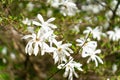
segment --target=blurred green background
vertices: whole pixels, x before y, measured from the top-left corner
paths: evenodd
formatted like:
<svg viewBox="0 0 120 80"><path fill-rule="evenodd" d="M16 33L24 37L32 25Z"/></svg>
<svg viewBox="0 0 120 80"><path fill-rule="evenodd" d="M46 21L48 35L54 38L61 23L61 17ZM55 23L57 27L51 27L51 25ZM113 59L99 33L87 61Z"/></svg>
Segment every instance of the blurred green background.
<svg viewBox="0 0 120 80"><path fill-rule="evenodd" d="M106 22L110 26L107 29L103 28L103 32L105 32L109 30L113 30L115 26L120 26L120 17L116 15L108 21L105 16L106 12L110 10L111 6L111 4L110 3L114 0L91 0L93 1L89 4L101 4L101 2L104 2L108 5L104 6L105 9L95 14L90 12L84 11L81 10L81 5L87 5L88 3L84 0L76 0L76 2L77 6L80 10L80 13L78 13L74 16L71 17L60 14L59 10L52 7L48 4L47 4L45 0L1 0L0 3L0 80L45 80L57 71L57 65L55 65L51 56L47 54L43 56L40 55L36 56L29 56L25 53L24 49L27 42L21 39L25 34L29 34L28 30L26 25L22 23L23 20L27 18L31 19L35 19L37 15L38 14L42 14L45 20L46 20L51 17L55 17L56 19L53 23L59 27L55 30L55 34L59 36L57 38L58 40L62 40L65 42L70 42L73 44L72 48L75 53L71 56L75 57L73 56L79 55L74 59L83 64L82 69L83 67L84 72L78 72L80 78L76 79L76 77L74 80L120 80L120 45L120 41L116 42L111 41L107 38L103 38L99 41L98 42L98 48L102 50L102 52L99 56L101 57L104 62L104 64L103 65L99 64L99 67L95 67L95 66L94 62L90 64L87 64L86 61L88 59L83 59L79 53L78 55L79 49L76 45L76 44L75 40L86 35L83 35L83 30L85 30L87 26L91 26L94 28L97 26L105 26ZM68 80L64 78L63 77L64 70L61 70L61 71L51 78L51 80ZM76 25L80 26L76 29L74 29ZM47 12L52 11L52 15L48 15L51 14ZM86 18L88 17L89 19ZM96 39L91 39L94 40Z"/></svg>

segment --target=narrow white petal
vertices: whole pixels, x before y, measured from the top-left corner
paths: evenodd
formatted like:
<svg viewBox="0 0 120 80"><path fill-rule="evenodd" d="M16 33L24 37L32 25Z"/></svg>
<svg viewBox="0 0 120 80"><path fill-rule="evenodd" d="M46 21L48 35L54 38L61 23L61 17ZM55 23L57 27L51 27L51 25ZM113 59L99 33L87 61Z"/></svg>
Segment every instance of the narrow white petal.
<svg viewBox="0 0 120 80"><path fill-rule="evenodd" d="M103 62L101 58L97 56L96 57L101 64L103 64Z"/></svg>
<svg viewBox="0 0 120 80"><path fill-rule="evenodd" d="M46 53L45 52L42 48L41 50L41 54L42 56Z"/></svg>
<svg viewBox="0 0 120 80"><path fill-rule="evenodd" d="M63 50L63 52L66 56L70 56L70 54L65 50Z"/></svg>
<svg viewBox="0 0 120 80"><path fill-rule="evenodd" d="M49 23L55 20L55 18L51 18L46 21L48 23Z"/></svg>
<svg viewBox="0 0 120 80"><path fill-rule="evenodd" d="M98 62L96 58L94 58L95 63L96 67L98 66Z"/></svg>
<svg viewBox="0 0 120 80"><path fill-rule="evenodd" d="M26 35L22 37L22 39L26 39L34 36L30 35Z"/></svg>
<svg viewBox="0 0 120 80"><path fill-rule="evenodd" d="M87 61L88 64L91 60L91 56Z"/></svg>
<svg viewBox="0 0 120 80"><path fill-rule="evenodd" d="M74 71L73 72L76 78L78 78L79 77L77 73Z"/></svg>
<svg viewBox="0 0 120 80"><path fill-rule="evenodd" d="M32 55L33 51L33 49L32 44L28 49L28 54L31 55Z"/></svg>
<svg viewBox="0 0 120 80"><path fill-rule="evenodd" d="M37 16L38 18L41 22L42 23L44 23L44 20L41 14L38 14Z"/></svg>
<svg viewBox="0 0 120 80"><path fill-rule="evenodd" d="M28 43L25 48L25 52L28 53L28 51L29 43Z"/></svg>
<svg viewBox="0 0 120 80"><path fill-rule="evenodd" d="M50 47L46 49L46 52L50 52L50 53L55 51L55 48L54 47Z"/></svg>
<svg viewBox="0 0 120 80"><path fill-rule="evenodd" d="M73 53L73 50L69 48L65 48L71 53Z"/></svg>
<svg viewBox="0 0 120 80"><path fill-rule="evenodd" d="M68 80L73 80L73 71L70 69Z"/></svg>
<svg viewBox="0 0 120 80"><path fill-rule="evenodd" d="M101 53L101 50L99 49L97 50L93 53L97 54Z"/></svg>
<svg viewBox="0 0 120 80"><path fill-rule="evenodd" d="M49 27L53 29L57 28L57 26L53 24L48 24Z"/></svg>
<svg viewBox="0 0 120 80"><path fill-rule="evenodd" d="M32 21L32 25L33 24L37 26L41 26L41 24L40 23L36 21Z"/></svg>
<svg viewBox="0 0 120 80"><path fill-rule="evenodd" d="M65 64L61 64L57 66L58 69L62 69Z"/></svg>
<svg viewBox="0 0 120 80"><path fill-rule="evenodd" d="M63 77L67 77L69 73L69 68L66 67L65 71L63 75Z"/></svg>
<svg viewBox="0 0 120 80"><path fill-rule="evenodd" d="M30 55L31 55L33 51L33 47L32 46L33 42L31 41L29 41L28 53Z"/></svg>
<svg viewBox="0 0 120 80"><path fill-rule="evenodd" d="M34 55L37 56L39 50L38 43L35 43L34 50Z"/></svg>
<svg viewBox="0 0 120 80"><path fill-rule="evenodd" d="M56 64L57 63L59 59L57 53L55 51L53 54L54 63Z"/></svg>

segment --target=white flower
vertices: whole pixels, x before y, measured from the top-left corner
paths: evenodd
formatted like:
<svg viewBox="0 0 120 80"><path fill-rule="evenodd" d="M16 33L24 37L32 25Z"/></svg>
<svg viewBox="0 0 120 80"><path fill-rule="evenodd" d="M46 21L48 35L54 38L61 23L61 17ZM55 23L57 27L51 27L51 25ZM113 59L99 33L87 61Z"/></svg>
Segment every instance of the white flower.
<svg viewBox="0 0 120 80"><path fill-rule="evenodd" d="M113 14L114 13L110 10L105 13L105 18L106 16L107 21L110 21L111 18Z"/></svg>
<svg viewBox="0 0 120 80"><path fill-rule="evenodd" d="M31 2L29 2L26 7L28 11L32 11L34 7L34 4Z"/></svg>
<svg viewBox="0 0 120 80"><path fill-rule="evenodd" d="M92 27L87 27L86 31L85 29L83 33L85 34L89 34L91 31L91 35L92 34L94 39L101 40L101 35L106 36L104 33L102 33L100 28L98 27L97 27L94 29L90 28Z"/></svg>
<svg viewBox="0 0 120 80"><path fill-rule="evenodd" d="M11 52L10 55L11 59L15 60L16 58L16 57L15 53Z"/></svg>
<svg viewBox="0 0 120 80"><path fill-rule="evenodd" d="M116 27L115 26L114 31L108 31L107 34L109 35L109 39L113 41L118 41L120 38L120 28Z"/></svg>
<svg viewBox="0 0 120 80"><path fill-rule="evenodd" d="M102 59L98 56L95 54L98 54L102 51L100 49L96 50L90 49L92 50L87 51L86 49L85 52L83 50L84 53L88 55L89 56L90 56L88 60L87 61L88 64L91 60L94 61L95 61L96 68L98 66L98 62L100 62L102 65L103 63Z"/></svg>
<svg viewBox="0 0 120 80"><path fill-rule="evenodd" d="M88 41L88 42L85 42L85 40L84 39L78 39L76 40L80 44L77 44L77 45L82 47L82 56L84 58L90 56L90 58L88 59L87 63L89 63L92 60L92 61L95 61L96 66L98 66L98 61L100 62L101 64L103 64L103 61L100 59L100 57L97 56L96 54L100 53L101 51L100 49L96 50L96 47L97 47L97 42L96 41ZM98 61L97 60L98 60Z"/></svg>
<svg viewBox="0 0 120 80"><path fill-rule="evenodd" d="M30 56L32 53L36 56L38 54L39 48L40 46L41 50L41 54L44 55L44 53L42 52L49 51L45 48L48 48L49 49L47 44L45 42L48 38L50 35L51 31L50 31L46 33L42 33L41 29L40 29L37 34L33 33L31 34L33 35L26 35L22 38L25 39L31 38L28 42L25 48L25 52L29 54ZM43 50L44 50L45 51L43 51Z"/></svg>
<svg viewBox="0 0 120 80"><path fill-rule="evenodd" d="M82 5L81 8L83 11L87 11L88 13L92 13L97 14L101 11L105 9L104 7L98 4L97 5L95 4L89 4L85 5ZM106 4L103 2L100 3L105 6ZM94 8L93 9L93 7L94 7Z"/></svg>
<svg viewBox="0 0 120 80"><path fill-rule="evenodd" d="M41 29L42 27L45 31L46 32L47 32L53 29L57 28L57 26L49 22L51 22L55 20L55 18L51 18L46 21L45 22L42 16L43 15L38 14L37 17L39 19L40 23L36 21L33 21L32 23L37 26L41 26Z"/></svg>
<svg viewBox="0 0 120 80"><path fill-rule="evenodd" d="M65 69L64 75L62 76L67 77L68 77L68 80L73 80L73 76L74 74L76 78L78 78L78 74L75 72L75 68L76 69L80 71L83 71L81 67L83 65L72 60L74 59L71 57L70 57L68 62L63 64L58 65L58 69Z"/></svg>
<svg viewBox="0 0 120 80"><path fill-rule="evenodd" d="M47 0L47 3L50 3L51 6L55 8L58 8L60 4L61 1L59 0Z"/></svg>
<svg viewBox="0 0 120 80"><path fill-rule="evenodd" d="M48 9L47 12L47 17L51 17L53 15L53 11L50 9Z"/></svg>
<svg viewBox="0 0 120 80"><path fill-rule="evenodd" d="M110 78L107 78L107 80L110 80Z"/></svg>
<svg viewBox="0 0 120 80"><path fill-rule="evenodd" d="M35 32L34 31L34 27L31 27L32 21L33 20L29 20L27 17L26 19L22 21L23 24L28 25L27 30L31 33Z"/></svg>
<svg viewBox="0 0 120 80"><path fill-rule="evenodd" d="M30 26L31 24L31 20L30 20L27 18L21 22L24 22L22 23Z"/></svg>
<svg viewBox="0 0 120 80"><path fill-rule="evenodd" d="M65 16L69 15L67 16L73 16L77 13L79 12L79 11L75 3L71 0L48 0L47 3L50 3L52 7L60 9L60 13L61 13Z"/></svg>
<svg viewBox="0 0 120 80"><path fill-rule="evenodd" d="M90 51L88 50L96 49L97 45L97 42L95 41L88 41L88 42L83 39L77 39L76 41L79 43L76 45L82 47L82 57L87 57L89 55L87 54L86 53L85 51Z"/></svg>
<svg viewBox="0 0 120 80"><path fill-rule="evenodd" d="M113 64L112 67L112 73L114 74L118 69L118 68L117 64Z"/></svg>
<svg viewBox="0 0 120 80"><path fill-rule="evenodd" d="M6 58L2 58L3 63L6 64L7 63L7 59Z"/></svg>
<svg viewBox="0 0 120 80"><path fill-rule="evenodd" d="M53 58L56 64L58 61L58 63L62 63L63 61L66 62L66 56L70 56L70 53L74 53L73 52L69 47L73 44L68 43L64 44L63 45L61 40L60 42L54 41L55 44L57 48L55 48L53 54Z"/></svg>
<svg viewBox="0 0 120 80"><path fill-rule="evenodd" d="M69 0L63 0L60 5L61 5L60 12L65 16L69 15L67 16L73 16L78 12L79 12L78 8L77 8L76 4Z"/></svg>
<svg viewBox="0 0 120 80"><path fill-rule="evenodd" d="M112 0L112 2L110 4L111 8L114 10L118 2L117 0Z"/></svg>
<svg viewBox="0 0 120 80"><path fill-rule="evenodd" d="M73 26L72 24L71 29L74 33L75 31L75 34L78 34L80 31L79 26L80 28L80 24L75 25Z"/></svg>
<svg viewBox="0 0 120 80"><path fill-rule="evenodd" d="M3 47L2 51L1 49L2 54L6 55L7 53L7 47Z"/></svg>

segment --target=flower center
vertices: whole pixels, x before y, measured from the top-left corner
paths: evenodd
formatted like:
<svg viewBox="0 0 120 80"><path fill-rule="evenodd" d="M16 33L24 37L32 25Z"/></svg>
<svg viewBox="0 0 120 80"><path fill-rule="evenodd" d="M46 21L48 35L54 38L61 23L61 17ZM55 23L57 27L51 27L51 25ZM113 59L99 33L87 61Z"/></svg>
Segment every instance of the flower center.
<svg viewBox="0 0 120 80"><path fill-rule="evenodd" d="M62 49L63 48L58 48L59 53Z"/></svg>
<svg viewBox="0 0 120 80"><path fill-rule="evenodd" d="M37 38L36 37L36 41L39 41L41 39Z"/></svg>

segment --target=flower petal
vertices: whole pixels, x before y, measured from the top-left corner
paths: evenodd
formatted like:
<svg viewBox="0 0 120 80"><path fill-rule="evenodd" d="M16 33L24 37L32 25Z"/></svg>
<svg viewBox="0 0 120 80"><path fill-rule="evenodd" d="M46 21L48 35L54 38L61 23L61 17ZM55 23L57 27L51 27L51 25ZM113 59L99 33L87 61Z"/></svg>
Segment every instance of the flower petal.
<svg viewBox="0 0 120 80"><path fill-rule="evenodd" d="M46 21L48 23L49 23L55 20L55 18L51 18Z"/></svg>
<svg viewBox="0 0 120 80"><path fill-rule="evenodd" d="M37 26L41 26L41 24L40 23L36 21L32 21L32 25L33 24Z"/></svg>
<svg viewBox="0 0 120 80"><path fill-rule="evenodd" d="M103 64L103 62L101 58L97 56L96 57L101 64Z"/></svg>
<svg viewBox="0 0 120 80"><path fill-rule="evenodd" d="M38 14L37 16L39 20L40 20L43 25L44 21L44 20L41 14Z"/></svg>
<svg viewBox="0 0 120 80"><path fill-rule="evenodd" d="M39 50L38 43L35 43L34 51L34 55L37 56Z"/></svg>

